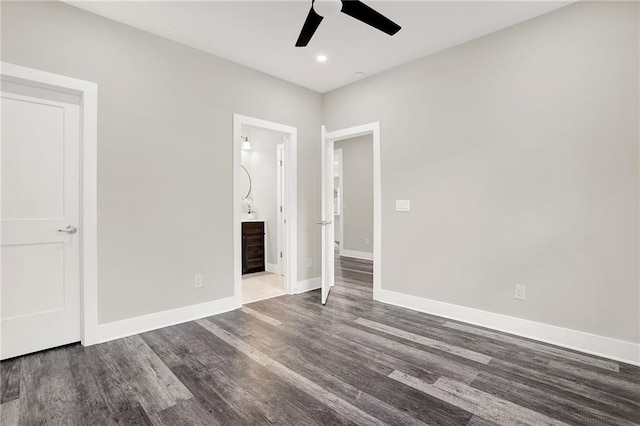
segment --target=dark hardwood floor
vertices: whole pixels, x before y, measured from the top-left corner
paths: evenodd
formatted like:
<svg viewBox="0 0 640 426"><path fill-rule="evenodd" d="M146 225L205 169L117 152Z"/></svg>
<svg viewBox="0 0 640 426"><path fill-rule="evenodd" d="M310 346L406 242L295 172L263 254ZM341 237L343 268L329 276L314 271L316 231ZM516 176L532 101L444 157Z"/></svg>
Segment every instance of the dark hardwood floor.
<svg viewBox="0 0 640 426"><path fill-rule="evenodd" d="M548 425L640 425L640 368L372 301L372 262L341 258L337 259L337 285L332 289L327 306L319 305L319 291L259 301L232 312L86 348L75 344L1 362L1 425L39 425L148 424L171 425L315 424Z"/></svg>

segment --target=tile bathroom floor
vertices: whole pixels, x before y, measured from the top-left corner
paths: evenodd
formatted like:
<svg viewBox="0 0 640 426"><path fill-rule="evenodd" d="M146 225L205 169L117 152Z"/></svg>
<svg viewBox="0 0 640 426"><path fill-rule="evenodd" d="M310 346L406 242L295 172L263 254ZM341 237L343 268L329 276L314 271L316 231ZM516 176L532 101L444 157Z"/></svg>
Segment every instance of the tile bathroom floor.
<svg viewBox="0 0 640 426"><path fill-rule="evenodd" d="M285 294L284 285L284 277L279 274L275 274L267 272L260 272L243 275L242 284L242 292L243 304L267 298Z"/></svg>

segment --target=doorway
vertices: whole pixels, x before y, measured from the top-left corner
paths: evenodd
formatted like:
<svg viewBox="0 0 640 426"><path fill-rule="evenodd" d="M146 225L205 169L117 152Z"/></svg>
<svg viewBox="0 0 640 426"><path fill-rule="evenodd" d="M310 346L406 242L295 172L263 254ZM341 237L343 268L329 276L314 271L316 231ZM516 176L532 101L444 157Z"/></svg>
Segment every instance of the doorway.
<svg viewBox="0 0 640 426"><path fill-rule="evenodd" d="M373 261L373 152L372 133L361 136L334 141L334 200L336 245L336 256L340 257Z"/></svg>
<svg viewBox="0 0 640 426"><path fill-rule="evenodd" d="M321 303L326 304L329 298L329 294L336 281L336 247L340 256L339 261L344 257L351 264L370 263L373 286L373 299L377 301L381 286L381 184L380 161L380 126L378 122L330 132L322 125L322 219L319 223L322 227L322 280ZM372 202L367 209L372 209L372 241L356 232L353 241L358 243L350 250L346 245L344 213L349 209L349 203L344 200L345 188L345 147L352 147L356 145L348 145L350 141L354 144L358 142L371 144L372 166ZM358 159L356 153L355 164L366 162L364 158ZM362 265L361 269L368 269L368 265ZM341 242L335 241L338 234ZM337 191L335 185L341 185ZM336 148L341 150L336 155ZM367 247L372 245L372 251Z"/></svg>
<svg viewBox="0 0 640 426"><path fill-rule="evenodd" d="M234 294L237 306L285 294L293 294L297 276L296 244L297 240L296 154L297 132L295 128L267 121L234 114L234 217L235 271Z"/></svg>
<svg viewBox="0 0 640 426"><path fill-rule="evenodd" d="M96 220L96 124L97 88L95 84L2 62L2 215L1 219L2 239L0 246L2 258L1 360L79 341L86 345L95 343L97 339Z"/></svg>

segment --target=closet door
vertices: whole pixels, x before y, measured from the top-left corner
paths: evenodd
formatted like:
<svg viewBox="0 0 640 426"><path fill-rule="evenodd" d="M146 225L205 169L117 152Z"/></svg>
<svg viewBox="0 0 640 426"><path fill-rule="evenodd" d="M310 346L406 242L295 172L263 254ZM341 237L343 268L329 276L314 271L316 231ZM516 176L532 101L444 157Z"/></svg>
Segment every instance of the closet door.
<svg viewBox="0 0 640 426"><path fill-rule="evenodd" d="M2 266L1 295L2 305L0 357L4 359L74 342L81 340L80 313L80 274L79 206L80 174L79 155L80 133L80 97L29 85L2 81L2 118L1 146L2 186L1 248Z"/></svg>

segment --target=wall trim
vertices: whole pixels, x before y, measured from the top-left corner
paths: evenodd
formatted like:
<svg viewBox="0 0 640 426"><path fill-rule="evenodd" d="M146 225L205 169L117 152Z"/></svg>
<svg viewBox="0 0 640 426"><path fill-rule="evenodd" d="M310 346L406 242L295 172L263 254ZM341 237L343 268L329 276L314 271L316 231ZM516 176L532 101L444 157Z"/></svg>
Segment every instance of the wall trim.
<svg viewBox="0 0 640 426"><path fill-rule="evenodd" d="M483 327L532 339L566 348L631 364L640 366L640 344L619 340L575 330L551 325L505 315L462 306L395 292L383 289L379 293L379 301L385 303L460 321Z"/></svg>
<svg viewBox="0 0 640 426"><path fill-rule="evenodd" d="M343 249L340 253L340 256L348 257L373 261L374 257L373 253L369 252L366 252L350 250Z"/></svg>
<svg viewBox="0 0 640 426"><path fill-rule="evenodd" d="M103 324L99 324L97 328L97 342L101 343L129 336L194 320L219 314L237 309L236 300L234 296L225 298L155 313Z"/></svg>
<svg viewBox="0 0 640 426"><path fill-rule="evenodd" d="M298 294L314 290L321 288L322 282L321 277L314 278L298 282L294 290L294 294Z"/></svg>

